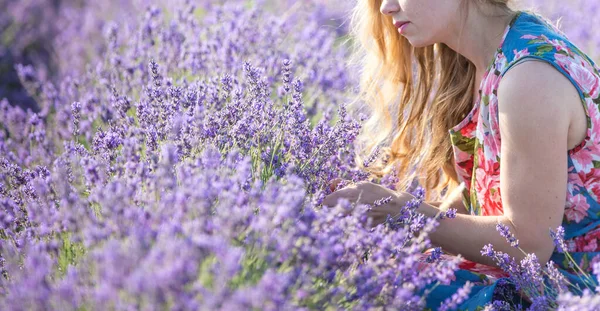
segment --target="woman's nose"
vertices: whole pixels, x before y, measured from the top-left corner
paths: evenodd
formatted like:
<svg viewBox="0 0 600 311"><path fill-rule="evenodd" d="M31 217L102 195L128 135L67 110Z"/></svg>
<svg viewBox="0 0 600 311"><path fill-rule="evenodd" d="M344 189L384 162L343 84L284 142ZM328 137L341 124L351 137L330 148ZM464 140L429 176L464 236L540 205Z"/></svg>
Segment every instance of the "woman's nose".
<svg viewBox="0 0 600 311"><path fill-rule="evenodd" d="M399 10L399 6L398 1L394 0L383 0L381 5L380 8L380 12L385 15L391 15L398 11Z"/></svg>

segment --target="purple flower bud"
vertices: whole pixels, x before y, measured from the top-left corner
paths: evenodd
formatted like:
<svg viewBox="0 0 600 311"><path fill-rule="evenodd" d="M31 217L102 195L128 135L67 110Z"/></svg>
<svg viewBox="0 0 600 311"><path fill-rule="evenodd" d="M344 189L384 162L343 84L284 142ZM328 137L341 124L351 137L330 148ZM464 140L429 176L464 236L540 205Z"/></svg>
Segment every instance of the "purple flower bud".
<svg viewBox="0 0 600 311"><path fill-rule="evenodd" d="M501 223L496 224L496 230L503 236L510 245L514 247L518 247L519 246L519 242L511 232L508 226Z"/></svg>
<svg viewBox="0 0 600 311"><path fill-rule="evenodd" d="M441 247L437 247L433 249L433 250L426 259L426 262L431 263L438 261L441 257L442 253L442 251Z"/></svg>
<svg viewBox="0 0 600 311"><path fill-rule="evenodd" d="M379 199L375 201L373 207L376 207L387 204L392 201L392 196L387 196L389 197L386 197Z"/></svg>
<svg viewBox="0 0 600 311"><path fill-rule="evenodd" d="M552 231L554 230L550 229L550 234L553 239L553 241L557 251L560 253L564 253L567 250L566 245L564 240L565 230L564 232L564 227L560 226L555 230L557 231Z"/></svg>
<svg viewBox="0 0 600 311"><path fill-rule="evenodd" d="M482 248L481 253L484 256L490 257L494 256L494 250L492 244L487 244Z"/></svg>
<svg viewBox="0 0 600 311"><path fill-rule="evenodd" d="M445 213L445 217L451 219L456 218L456 214L457 210L454 208L449 208Z"/></svg>

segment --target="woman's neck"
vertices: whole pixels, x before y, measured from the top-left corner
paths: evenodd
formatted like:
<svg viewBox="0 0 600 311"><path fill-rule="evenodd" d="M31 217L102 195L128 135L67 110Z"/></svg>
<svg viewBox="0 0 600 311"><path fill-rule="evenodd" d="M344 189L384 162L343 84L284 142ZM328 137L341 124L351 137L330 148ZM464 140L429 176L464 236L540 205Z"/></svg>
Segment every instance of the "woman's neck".
<svg viewBox="0 0 600 311"><path fill-rule="evenodd" d="M485 72L502 40L502 34L513 17L515 13L508 14L498 9L492 10L478 10L473 6L471 6L468 17L455 23L449 27L443 43L469 60L476 66L478 75L476 79L481 79L481 75ZM479 84L475 85L478 89Z"/></svg>

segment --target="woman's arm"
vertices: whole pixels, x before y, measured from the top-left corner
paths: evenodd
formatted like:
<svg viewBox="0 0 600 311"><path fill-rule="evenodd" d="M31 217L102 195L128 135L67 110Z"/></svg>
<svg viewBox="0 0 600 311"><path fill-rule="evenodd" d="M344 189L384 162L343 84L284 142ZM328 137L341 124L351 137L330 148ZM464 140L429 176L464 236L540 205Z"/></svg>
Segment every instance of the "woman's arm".
<svg viewBox="0 0 600 311"><path fill-rule="evenodd" d="M498 251L505 253L519 261L525 256L520 250L511 246L496 230L497 222L506 225L519 241L520 248L527 253L534 253L542 264L548 261L555 247L548 229L555 229L561 224L564 214L567 190L567 151L570 122L576 108L582 109L579 95L569 80L548 64L535 61L529 61L514 66L503 78L497 91L499 102L498 107L499 129L491 129L501 134L501 162L499 175L489 176L481 173L482 182L499 183L503 212L503 216L482 216L459 214L453 219L443 219L430 237L433 244L440 246L448 253L459 254L471 261L496 266L491 258L480 254L484 245L491 244ZM325 198L322 204L333 207L340 196L350 200L368 204L387 196L395 196L395 200L370 211L375 224L383 222L388 214L395 215L411 197L406 193L393 193L381 186L370 183L360 183L335 192ZM440 210L429 203L422 203L417 210L432 218ZM485 210L486 199L482 203Z"/></svg>
<svg viewBox="0 0 600 311"><path fill-rule="evenodd" d="M464 184L462 184L456 188L442 201L436 201L426 202L426 203L435 207L440 210L445 210L449 208L453 208L457 210L457 213L462 214L466 214L466 215L470 214L466 208L462 200L462 192L464 188Z"/></svg>
<svg viewBox="0 0 600 311"><path fill-rule="evenodd" d="M508 226L514 234L514 229L509 221L502 216L477 216L473 215L457 214L455 219L443 219L439 221L439 225L434 232L430 233L430 239L434 245L442 247L443 250L451 254L460 254L465 258L471 261L498 267L492 258L481 255L481 249L488 244L492 244L495 250L501 251L518 260L524 257L521 251L511 246L496 230L496 224L499 222ZM429 217L435 217L439 210L434 206L424 203L416 210Z"/></svg>
<svg viewBox="0 0 600 311"><path fill-rule="evenodd" d="M518 249L510 245L495 229L498 222L505 224L520 242L519 246L527 253L535 253L541 264L548 261L554 249L554 245L548 229L556 229L561 223L564 215L567 187L567 148L568 132L573 108L581 104L578 94L569 81L551 66L540 62L526 62L516 66L504 76L497 92L499 101L499 118L502 156L500 170L499 185L504 215L500 216L476 216L459 214L455 219L443 219L431 237L432 242L451 253L461 254L468 260L496 266L490 257L481 255L480 250L490 242L496 250L509 254L519 262L525 255ZM418 210L428 216L434 216L438 209L424 202Z"/></svg>

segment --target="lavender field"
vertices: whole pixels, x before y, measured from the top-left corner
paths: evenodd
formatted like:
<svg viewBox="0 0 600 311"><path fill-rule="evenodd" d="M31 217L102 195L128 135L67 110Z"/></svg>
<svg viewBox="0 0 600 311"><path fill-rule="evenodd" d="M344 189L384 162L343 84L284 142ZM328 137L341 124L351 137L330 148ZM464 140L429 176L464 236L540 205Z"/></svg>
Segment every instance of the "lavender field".
<svg viewBox="0 0 600 311"><path fill-rule="evenodd" d="M304 0L152 1L0 0L0 161L0 310L423 310L426 285L449 283L458 262L439 260L435 248L423 269L418 257L433 246L426 235L438 224L413 211L424 197L422 188L397 189L394 173L375 179L365 170L378 154L359 154L356 142L368 113L354 102L359 81L348 61L352 46L348 26L353 1ZM532 310L600 310L600 293L593 286L580 296L572 294L550 266L515 262L505 265L533 302ZM365 224L368 205L356 206L345 200L332 209L321 205L333 178L380 183L392 190L409 190L416 196L396 219L374 227ZM561 29L594 59L600 62L600 0L545 1L521 1L522 8L534 8L553 20L561 20ZM454 310L463 297L460 292L439 306L439 310ZM551 286L540 289L536 281L545 276L552 278ZM500 301L481 308L507 311ZM491 252L501 262L503 255ZM593 271L600 274L600 263Z"/></svg>

